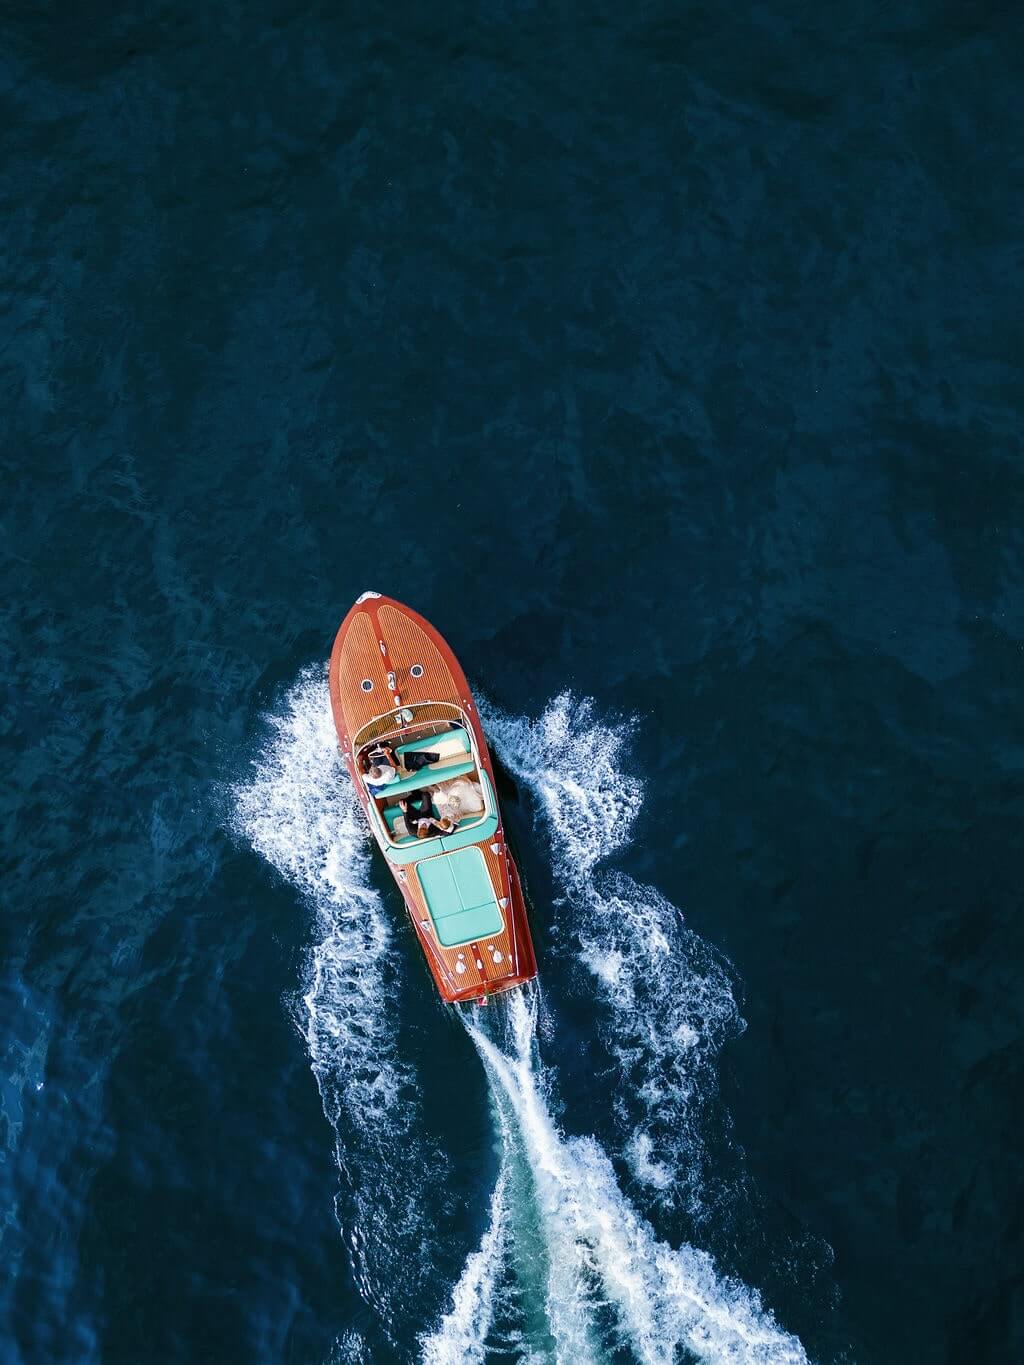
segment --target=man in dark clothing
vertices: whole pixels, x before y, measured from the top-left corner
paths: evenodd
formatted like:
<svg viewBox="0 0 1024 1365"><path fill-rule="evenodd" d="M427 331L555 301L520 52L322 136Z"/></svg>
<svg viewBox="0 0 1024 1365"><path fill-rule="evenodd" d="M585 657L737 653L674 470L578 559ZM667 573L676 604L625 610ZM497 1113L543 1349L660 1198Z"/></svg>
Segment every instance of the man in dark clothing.
<svg viewBox="0 0 1024 1365"><path fill-rule="evenodd" d="M442 823L434 817L432 805L432 792L429 787L412 793L399 803L403 811L409 834L427 838L433 831L444 832L451 828L451 823Z"/></svg>

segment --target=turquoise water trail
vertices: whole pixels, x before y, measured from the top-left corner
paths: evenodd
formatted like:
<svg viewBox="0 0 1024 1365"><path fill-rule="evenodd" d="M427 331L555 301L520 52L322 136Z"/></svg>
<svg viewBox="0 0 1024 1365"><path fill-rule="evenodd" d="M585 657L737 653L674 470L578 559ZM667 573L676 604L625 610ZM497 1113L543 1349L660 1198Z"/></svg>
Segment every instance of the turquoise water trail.
<svg viewBox="0 0 1024 1365"><path fill-rule="evenodd" d="M542 1068L536 1049L537 991L531 988L498 1000L488 1012L464 1013L464 1020L495 1088L495 1102L506 1139L515 1131L515 1146L530 1171L535 1216L542 1229L547 1340L533 1346L539 1356L547 1345L556 1362L612 1359L625 1348L640 1362L669 1362L688 1357L707 1362L759 1362L791 1365L808 1360L798 1340L780 1329L753 1290L718 1273L708 1254L688 1246L674 1248L660 1240L623 1194L607 1154L592 1138L566 1139L553 1118L548 1099L556 1080ZM502 1203L480 1249L466 1271L476 1281L483 1263L495 1276L501 1266L493 1249L507 1242L509 1213ZM452 1359L430 1342L427 1359Z"/></svg>

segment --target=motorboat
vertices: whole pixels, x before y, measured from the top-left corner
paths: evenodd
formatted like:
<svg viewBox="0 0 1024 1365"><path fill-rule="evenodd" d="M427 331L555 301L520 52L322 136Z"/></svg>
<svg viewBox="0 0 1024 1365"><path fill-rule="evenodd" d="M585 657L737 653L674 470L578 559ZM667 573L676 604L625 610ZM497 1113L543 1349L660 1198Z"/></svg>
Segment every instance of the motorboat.
<svg viewBox="0 0 1024 1365"><path fill-rule="evenodd" d="M422 616L390 597L367 591L358 598L339 628L330 659L329 687L340 752L372 833L404 899L413 928L441 996L448 1003L483 1001L495 993L522 985L536 976L536 962L519 875L507 843L496 793L493 765L479 715L464 673L444 639Z"/></svg>

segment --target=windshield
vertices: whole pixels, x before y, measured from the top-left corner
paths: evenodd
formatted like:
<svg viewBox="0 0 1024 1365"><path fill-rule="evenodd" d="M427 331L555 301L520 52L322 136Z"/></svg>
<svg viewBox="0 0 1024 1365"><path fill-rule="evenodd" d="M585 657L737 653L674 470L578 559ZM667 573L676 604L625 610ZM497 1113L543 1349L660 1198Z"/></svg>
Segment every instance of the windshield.
<svg viewBox="0 0 1024 1365"><path fill-rule="evenodd" d="M415 735L431 724L441 728L446 724L457 722L466 725L466 717L461 708L452 703L427 701L397 708L378 717L364 725L355 735L353 746L357 752L373 740L390 739L394 742Z"/></svg>

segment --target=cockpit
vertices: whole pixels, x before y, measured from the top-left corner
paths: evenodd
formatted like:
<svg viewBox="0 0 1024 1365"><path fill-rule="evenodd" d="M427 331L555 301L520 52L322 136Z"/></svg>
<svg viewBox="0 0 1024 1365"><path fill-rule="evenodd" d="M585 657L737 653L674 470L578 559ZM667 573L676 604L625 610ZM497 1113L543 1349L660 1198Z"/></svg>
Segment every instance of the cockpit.
<svg viewBox="0 0 1024 1365"><path fill-rule="evenodd" d="M431 703L398 712L372 723L357 736L356 762L393 861L407 860L390 850L422 848L421 856L462 847L487 835L484 822L497 823L494 795L487 774L478 765L472 732L460 709L451 704Z"/></svg>

